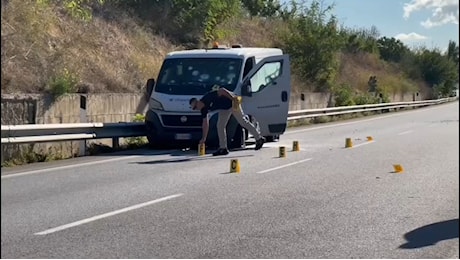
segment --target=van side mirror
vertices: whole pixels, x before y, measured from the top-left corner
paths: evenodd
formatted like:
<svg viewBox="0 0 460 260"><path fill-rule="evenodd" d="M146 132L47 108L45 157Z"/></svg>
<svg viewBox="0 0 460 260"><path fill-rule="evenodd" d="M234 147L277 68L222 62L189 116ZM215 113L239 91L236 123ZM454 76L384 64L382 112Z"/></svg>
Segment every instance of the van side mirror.
<svg viewBox="0 0 460 260"><path fill-rule="evenodd" d="M150 97L153 91L153 88L155 84L155 80L151 78L152 79L148 79L146 85L146 89L147 99L150 99Z"/></svg>
<svg viewBox="0 0 460 260"><path fill-rule="evenodd" d="M242 86L241 91L242 96L246 96L251 97L252 95L251 84L249 80L247 81L245 81Z"/></svg>

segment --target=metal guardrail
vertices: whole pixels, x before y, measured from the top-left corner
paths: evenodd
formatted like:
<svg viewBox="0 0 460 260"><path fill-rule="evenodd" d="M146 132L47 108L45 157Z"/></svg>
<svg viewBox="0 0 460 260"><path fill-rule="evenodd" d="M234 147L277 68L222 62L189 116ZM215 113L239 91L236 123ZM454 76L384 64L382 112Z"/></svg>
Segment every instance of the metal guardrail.
<svg viewBox="0 0 460 260"><path fill-rule="evenodd" d="M11 125L1 125L1 144L45 142L64 141L92 139L115 138L117 143L119 137L132 137L145 135L145 124L142 122L122 122L118 123L80 123L46 124Z"/></svg>
<svg viewBox="0 0 460 260"><path fill-rule="evenodd" d="M114 146L118 146L118 139L128 137L145 136L145 124L142 122L121 122L119 123L74 123L52 124L5 125L1 125L1 144L14 144L44 142L97 139L113 138ZM328 116L346 114L372 111L425 106L434 105L458 100L458 96L454 98L446 98L434 100L417 101L409 102L400 102L347 106L289 111L288 116L288 121L324 116Z"/></svg>
<svg viewBox="0 0 460 260"><path fill-rule="evenodd" d="M411 107L418 107L438 104L453 101L458 98L442 98L444 99L430 100L419 101L397 102L390 103L368 104L364 105L344 106L325 108L290 111L288 115L288 121L309 118L324 116L328 116L362 112L392 109Z"/></svg>

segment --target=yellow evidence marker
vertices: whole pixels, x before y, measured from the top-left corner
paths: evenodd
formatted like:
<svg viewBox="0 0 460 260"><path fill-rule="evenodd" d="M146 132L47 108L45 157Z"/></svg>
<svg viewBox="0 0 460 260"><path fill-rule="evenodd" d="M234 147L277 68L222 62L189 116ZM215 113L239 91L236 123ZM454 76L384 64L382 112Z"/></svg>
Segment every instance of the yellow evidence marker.
<svg viewBox="0 0 460 260"><path fill-rule="evenodd" d="M345 147L346 148L351 148L353 146L351 138L346 138Z"/></svg>
<svg viewBox="0 0 460 260"><path fill-rule="evenodd" d="M204 156L205 154L205 144L199 144L198 147L198 155L200 156Z"/></svg>
<svg viewBox="0 0 460 260"><path fill-rule="evenodd" d="M293 146L292 150L295 151L300 151L299 142L297 141L293 141Z"/></svg>
<svg viewBox="0 0 460 260"><path fill-rule="evenodd" d="M393 165L393 166L396 173L402 173L404 170L402 166L398 164L397 164Z"/></svg>
<svg viewBox="0 0 460 260"><path fill-rule="evenodd" d="M231 161L230 168L230 172L233 173L239 173L240 171L240 165L238 160L236 159L232 159Z"/></svg>
<svg viewBox="0 0 460 260"><path fill-rule="evenodd" d="M281 158L285 158L286 156L286 150L284 146L280 146L279 149L279 157Z"/></svg>

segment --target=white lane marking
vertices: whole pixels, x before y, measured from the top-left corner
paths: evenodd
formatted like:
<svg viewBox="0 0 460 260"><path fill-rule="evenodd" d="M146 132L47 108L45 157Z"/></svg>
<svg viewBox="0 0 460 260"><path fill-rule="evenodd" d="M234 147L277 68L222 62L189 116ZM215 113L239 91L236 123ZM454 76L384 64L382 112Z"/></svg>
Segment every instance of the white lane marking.
<svg viewBox="0 0 460 260"><path fill-rule="evenodd" d="M122 160L141 157L141 155L134 155L136 156L131 156L119 157L110 159L95 161L69 165L43 169L23 172L10 174L1 176L1 179L5 179L9 178L22 176L40 173L66 169L77 167L93 165L103 163Z"/></svg>
<svg viewBox="0 0 460 260"><path fill-rule="evenodd" d="M397 135L403 135L408 134L413 132L413 130L409 130L409 131L402 132Z"/></svg>
<svg viewBox="0 0 460 260"><path fill-rule="evenodd" d="M167 200L175 198L184 195L182 194L177 194L173 195L154 200L139 204L128 207L114 211L99 215L81 220L53 228L43 231L35 233L34 235L45 235L64 230L73 227L77 226L98 220L104 218L106 218L112 216L129 211L140 208Z"/></svg>
<svg viewBox="0 0 460 260"><path fill-rule="evenodd" d="M393 115L391 116L382 116L377 118L365 119L357 121L342 123L327 125L323 126L315 127L304 129L289 131L288 131L283 134L292 134L304 132L309 131L318 130L332 127L336 127L348 125L365 122L377 120L395 116L402 116L400 115Z"/></svg>
<svg viewBox="0 0 460 260"><path fill-rule="evenodd" d="M288 131L283 134L292 134L304 132L309 131L318 130L326 128L342 126L354 124L363 122L372 121L385 118L392 117L390 116L383 116L381 117L369 119L365 119L357 121L342 123L327 125L323 126L315 127L304 129L289 131Z"/></svg>
<svg viewBox="0 0 460 260"><path fill-rule="evenodd" d="M351 148L362 146L372 143L376 142L374 141L367 141L367 142L355 145L354 144Z"/></svg>
<svg viewBox="0 0 460 260"><path fill-rule="evenodd" d="M115 161L130 159L138 158L143 156L158 155L164 154L165 152L169 152L173 150L166 150L164 151L160 151L147 154L139 155L132 155L108 159L89 162L87 162L75 164L75 162L69 162L74 164L72 164L63 166L59 166L51 168L41 169L22 172L9 174L1 176L1 179L5 179L40 173L60 170L67 169L84 166L88 166L98 164L110 162ZM107 156L116 156L118 155L113 155L107 154Z"/></svg>
<svg viewBox="0 0 460 260"><path fill-rule="evenodd" d="M309 158L307 159L306 159L298 161L291 163L276 167L261 171L257 172L260 173L264 173L276 170L287 167L297 164L308 161L313 159L314 158Z"/></svg>
<svg viewBox="0 0 460 260"><path fill-rule="evenodd" d="M277 142L272 142L268 143L264 143L263 148L275 148L283 146L285 147L289 147L293 144L289 144Z"/></svg>

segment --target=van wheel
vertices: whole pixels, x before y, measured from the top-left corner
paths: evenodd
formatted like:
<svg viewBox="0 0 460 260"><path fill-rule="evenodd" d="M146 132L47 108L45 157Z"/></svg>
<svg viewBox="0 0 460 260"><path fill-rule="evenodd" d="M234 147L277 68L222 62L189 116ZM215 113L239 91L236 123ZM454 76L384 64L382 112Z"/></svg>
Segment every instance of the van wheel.
<svg viewBox="0 0 460 260"><path fill-rule="evenodd" d="M155 139L154 135L155 129L152 122L148 121L145 122L146 130L146 136L149 144L149 148L154 149L161 149L162 147L161 143L156 139Z"/></svg>

